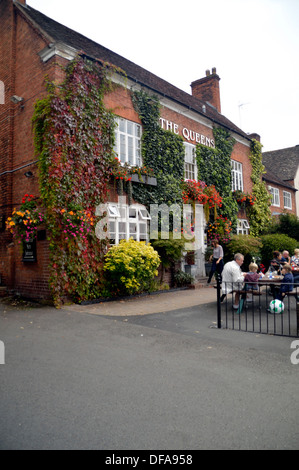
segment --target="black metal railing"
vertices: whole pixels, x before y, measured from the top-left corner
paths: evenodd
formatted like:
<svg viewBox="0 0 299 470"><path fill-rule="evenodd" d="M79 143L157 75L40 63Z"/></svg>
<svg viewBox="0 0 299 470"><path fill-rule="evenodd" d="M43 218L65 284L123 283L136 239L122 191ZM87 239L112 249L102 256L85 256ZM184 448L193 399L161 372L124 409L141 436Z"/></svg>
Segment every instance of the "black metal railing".
<svg viewBox="0 0 299 470"><path fill-rule="evenodd" d="M259 283L257 290L252 290L246 291L238 284L228 286L224 285L217 278L217 324L218 328L224 328L255 333L294 337L299 337L299 284L294 284L294 289L283 298L283 311L273 309L273 304L270 305L277 293L279 286L272 283Z"/></svg>

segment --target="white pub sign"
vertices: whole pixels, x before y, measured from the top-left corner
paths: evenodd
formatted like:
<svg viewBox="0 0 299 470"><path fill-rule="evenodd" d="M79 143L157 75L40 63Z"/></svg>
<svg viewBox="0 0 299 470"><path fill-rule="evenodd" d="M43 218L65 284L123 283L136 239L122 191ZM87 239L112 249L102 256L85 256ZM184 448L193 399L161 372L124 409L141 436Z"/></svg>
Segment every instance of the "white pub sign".
<svg viewBox="0 0 299 470"><path fill-rule="evenodd" d="M177 124L167 120L163 118L160 118L160 125L162 129L166 130L171 131L177 135L182 135L188 142L196 144L201 144L215 149L215 140L204 135L189 129L185 127L183 128Z"/></svg>

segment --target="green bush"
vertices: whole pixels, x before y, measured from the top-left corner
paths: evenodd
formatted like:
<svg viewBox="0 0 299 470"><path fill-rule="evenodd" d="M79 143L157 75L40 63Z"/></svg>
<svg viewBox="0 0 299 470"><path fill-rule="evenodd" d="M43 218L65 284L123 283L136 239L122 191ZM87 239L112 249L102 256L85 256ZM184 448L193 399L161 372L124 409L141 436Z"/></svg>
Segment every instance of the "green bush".
<svg viewBox="0 0 299 470"><path fill-rule="evenodd" d="M288 236L284 234L271 234L269 235L265 235L261 237L262 245L261 252L261 256L263 264L268 268L270 262L273 258L273 252L278 251L282 252L284 250L290 251L289 252L292 257L295 248L298 248L298 241L295 239Z"/></svg>
<svg viewBox="0 0 299 470"><path fill-rule="evenodd" d="M226 246L225 261L229 261L233 259L235 253L240 253L244 255L244 259L243 270L246 271L253 258L258 259L261 255L262 244L260 239L249 235L233 235L231 240Z"/></svg>
<svg viewBox="0 0 299 470"><path fill-rule="evenodd" d="M282 214L277 218L273 218L271 227L270 228L270 233L278 233L285 234L292 238L296 239L299 243L299 219L296 215L292 214Z"/></svg>
<svg viewBox="0 0 299 470"><path fill-rule="evenodd" d="M112 296L119 295L131 295L143 292L149 290L152 280L158 273L158 268L160 264L160 258L158 254L151 245L145 243L136 241L131 238L130 240L122 240L119 245L111 247L105 257L105 262L104 269L106 277L106 288Z"/></svg>

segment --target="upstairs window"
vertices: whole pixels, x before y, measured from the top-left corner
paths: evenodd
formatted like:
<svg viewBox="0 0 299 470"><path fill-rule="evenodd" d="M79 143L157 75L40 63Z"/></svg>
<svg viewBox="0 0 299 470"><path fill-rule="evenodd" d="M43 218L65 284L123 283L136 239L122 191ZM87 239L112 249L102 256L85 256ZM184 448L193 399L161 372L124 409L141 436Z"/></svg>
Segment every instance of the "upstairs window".
<svg viewBox="0 0 299 470"><path fill-rule="evenodd" d="M284 207L286 209L292 210L292 200L291 193L286 191L283 191Z"/></svg>
<svg viewBox="0 0 299 470"><path fill-rule="evenodd" d="M138 124L116 116L115 143L114 149L119 158L121 163L123 164L127 163L131 166L142 166L141 155L141 143L142 127Z"/></svg>
<svg viewBox="0 0 299 470"><path fill-rule="evenodd" d="M280 207L280 199L279 192L278 188L276 188L269 186L269 190L272 200L272 205L278 207Z"/></svg>
<svg viewBox="0 0 299 470"><path fill-rule="evenodd" d="M232 191L236 191L238 190L243 191L243 165L239 162L232 160L231 159L232 175Z"/></svg>
<svg viewBox="0 0 299 470"><path fill-rule="evenodd" d="M184 166L185 174L185 180L197 180L197 174L196 155L195 151L196 147L194 145L186 143L184 143L185 151L185 162Z"/></svg>

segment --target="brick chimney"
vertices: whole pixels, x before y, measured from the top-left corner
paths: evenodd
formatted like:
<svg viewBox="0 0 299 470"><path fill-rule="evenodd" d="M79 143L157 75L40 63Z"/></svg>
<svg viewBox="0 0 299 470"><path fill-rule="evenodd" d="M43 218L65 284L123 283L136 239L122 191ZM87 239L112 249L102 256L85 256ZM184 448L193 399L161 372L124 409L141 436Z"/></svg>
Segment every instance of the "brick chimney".
<svg viewBox="0 0 299 470"><path fill-rule="evenodd" d="M206 76L203 78L195 81L191 83L192 92L192 96L193 96L201 100L210 104L216 108L219 113L221 113L220 90L219 84L220 78L216 72L216 68L212 68L212 74L209 69L206 72Z"/></svg>

